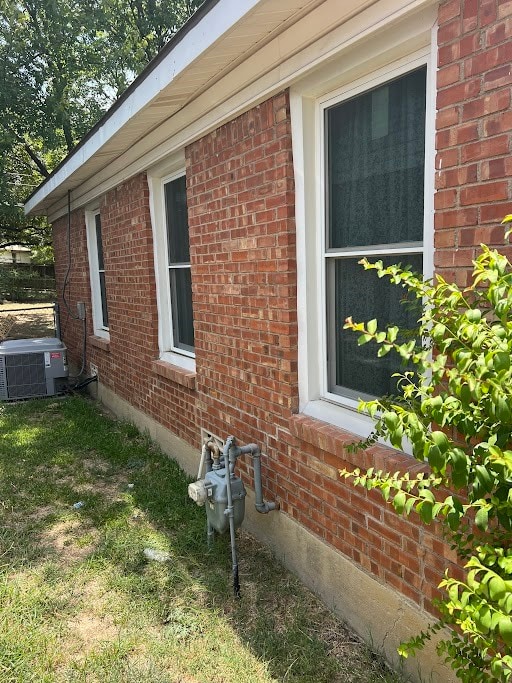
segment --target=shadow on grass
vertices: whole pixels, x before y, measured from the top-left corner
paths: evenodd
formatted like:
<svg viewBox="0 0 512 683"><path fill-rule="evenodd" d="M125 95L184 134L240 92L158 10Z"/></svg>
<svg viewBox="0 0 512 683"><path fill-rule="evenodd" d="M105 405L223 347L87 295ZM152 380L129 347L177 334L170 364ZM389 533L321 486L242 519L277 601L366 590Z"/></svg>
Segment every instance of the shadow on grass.
<svg viewBox="0 0 512 683"><path fill-rule="evenodd" d="M188 480L179 467L131 425L113 421L98 412L98 407L85 398L71 398L22 403L0 407L0 423L3 436L0 445L0 489L3 493L0 511L0 571L10 575L44 566L45 581L55 569L54 582L62 581L62 572L54 567L64 563L70 570L93 576L95 570L106 572L109 589L128 603L130 611L147 614L146 621L171 641L187 646L193 656L194 644L212 651L213 661L227 624L267 672L267 678L250 677L242 671L224 678L221 674L208 674L201 663L187 662L191 678L166 678L165 665L149 674L120 672L117 679L110 659L108 678L89 678L74 661L74 676L62 680L155 681L292 681L304 683L379 683L399 680L373 655L250 535L238 531L242 599L236 600L232 595L229 541L227 535L216 539L212 549L205 546L205 512L187 497ZM147 561L143 551L147 546L168 553L169 561L162 564ZM219 634L214 642L203 638L215 622ZM90 666L104 666L87 660Z"/></svg>

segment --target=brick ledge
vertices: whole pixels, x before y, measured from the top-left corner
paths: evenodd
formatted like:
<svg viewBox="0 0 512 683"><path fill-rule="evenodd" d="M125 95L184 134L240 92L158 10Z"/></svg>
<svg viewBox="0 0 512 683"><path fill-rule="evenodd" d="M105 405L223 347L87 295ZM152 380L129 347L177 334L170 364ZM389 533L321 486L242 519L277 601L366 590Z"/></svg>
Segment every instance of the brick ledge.
<svg viewBox="0 0 512 683"><path fill-rule="evenodd" d="M291 434L300 440L304 441L327 453L337 456L346 463L364 469L372 466L379 470L409 472L414 472L425 470L425 466L417 461L411 456L387 446L378 444L364 451L354 452L347 451L347 446L358 441L360 437L343 429L309 416L301 414L295 414L290 417L289 424Z"/></svg>
<svg viewBox="0 0 512 683"><path fill-rule="evenodd" d="M195 390L196 382L196 373L161 360L156 360L152 362L152 369L155 374L166 379L174 382L192 390Z"/></svg>
<svg viewBox="0 0 512 683"><path fill-rule="evenodd" d="M110 352L110 340L94 335L90 335L88 339L91 346L101 349L107 352Z"/></svg>

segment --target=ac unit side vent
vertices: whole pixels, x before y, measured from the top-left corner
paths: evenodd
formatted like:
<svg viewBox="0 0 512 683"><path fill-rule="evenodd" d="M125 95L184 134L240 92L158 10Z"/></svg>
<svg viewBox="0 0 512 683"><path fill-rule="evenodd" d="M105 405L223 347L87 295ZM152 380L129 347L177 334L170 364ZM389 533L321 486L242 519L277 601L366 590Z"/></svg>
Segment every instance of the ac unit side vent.
<svg viewBox="0 0 512 683"><path fill-rule="evenodd" d="M0 356L0 399L3 399L7 397L7 386L6 377L5 358L2 356Z"/></svg>
<svg viewBox="0 0 512 683"><path fill-rule="evenodd" d="M17 354L9 355L5 357L6 374L9 398L13 399L22 398L44 396L47 394L44 353L28 353L26 354Z"/></svg>

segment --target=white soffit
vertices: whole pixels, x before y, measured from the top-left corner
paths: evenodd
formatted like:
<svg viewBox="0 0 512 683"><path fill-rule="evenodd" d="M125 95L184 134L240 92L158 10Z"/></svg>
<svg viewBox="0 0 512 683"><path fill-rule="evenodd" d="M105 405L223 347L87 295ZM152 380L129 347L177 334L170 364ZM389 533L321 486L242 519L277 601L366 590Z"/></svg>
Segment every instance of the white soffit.
<svg viewBox="0 0 512 683"><path fill-rule="evenodd" d="M313 44L321 58L329 51L329 40L321 38L339 26L355 24L354 31L372 30L371 21L382 21L434 4L433 0L292 0L220 0L145 78L141 80L117 110L107 115L94 132L26 202L26 213L48 213L53 220L66 211L67 191L72 189L72 209L84 205L98 195L159 160L173 149L173 137L177 137L176 144L186 144L232 115L234 106L241 110L252 102L289 82L301 61L297 54L307 54L307 48ZM251 83L258 87L258 93L246 92ZM358 23L354 16L370 13ZM305 71L304 63L297 71Z"/></svg>

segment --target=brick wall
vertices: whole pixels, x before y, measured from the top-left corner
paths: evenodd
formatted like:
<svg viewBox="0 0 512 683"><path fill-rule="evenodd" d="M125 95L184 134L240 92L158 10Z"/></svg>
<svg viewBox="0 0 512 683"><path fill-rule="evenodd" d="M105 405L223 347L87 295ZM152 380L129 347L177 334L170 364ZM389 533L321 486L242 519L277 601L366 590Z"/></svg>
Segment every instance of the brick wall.
<svg viewBox="0 0 512 683"><path fill-rule="evenodd" d="M264 492L269 499L277 498L284 512L382 581L391 585L422 606L429 609L450 552L438 539L436 527L429 529L398 517L383 504L380 494L357 490L339 478L339 469L374 465L416 471L417 463L409 457L380 446L363 455L347 453L346 446L354 442L354 436L319 421L297 414L298 404L294 190L289 106L287 93L282 93L190 146L187 150L188 197L196 338L198 417L201 426L222 437L232 432L244 442L255 442L261 445ZM245 479L251 475L250 462L239 463Z"/></svg>
<svg viewBox="0 0 512 683"><path fill-rule="evenodd" d="M508 0L446 0L439 7L438 58L437 133L436 184L437 188L435 225L436 267L446 277L465 285L479 244L483 242L493 245L503 245L503 230L498 224L507 213L512 212L512 188L510 179L512 174L511 142L512 120L511 96L512 74L512 2Z"/></svg>
<svg viewBox="0 0 512 683"><path fill-rule="evenodd" d="M93 336L87 248L84 212L80 211L73 214L72 249L72 264L69 293L72 311L76 312L76 300L86 300L88 315L87 360L97 365L101 382L135 407L156 419L182 438L192 443L198 444L198 431L196 425L194 392L182 381L173 381L171 373L160 372L155 361L158 357L158 325L154 269L152 232L149 208L149 193L145 173L131 179L104 196L100 206L110 333L110 342L106 344ZM54 227L57 269L56 275L58 292L62 292L62 286L66 268L66 219L61 219ZM71 359L79 366L82 360L81 323L67 319L63 311L63 336L71 351Z"/></svg>
<svg viewBox="0 0 512 683"><path fill-rule="evenodd" d="M198 446L201 426L223 438L232 433L242 441L261 445L264 494L279 501L281 510L376 577L430 611L446 564L456 559L441 540L440 529L396 516L377 493L365 492L340 480L338 469L371 466L415 472L419 466L412 458L380 446L362 455L349 453L345 447L355 439L338 428L298 414L297 319L293 167L288 93L284 91L187 147L186 155L197 374L186 378L158 363L157 317L148 193L145 175L137 176L106 195L101 204L111 339L108 348L90 347L90 359L99 366L101 380L115 392L189 442ZM464 285L478 243L503 244L503 230L495 223L512 210L510 146L511 115L510 36L512 25L512 2L451 0L440 3L435 223L436 268ZM73 265L68 297L74 307L77 298L90 300L83 216L74 214L72 235ZM62 285L65 268L65 220L55 226L58 282ZM77 324L70 320L63 326L67 343L76 350L81 338ZM250 460L239 464L246 479L251 477Z"/></svg>
<svg viewBox="0 0 512 683"><path fill-rule="evenodd" d="M296 283L293 170L288 96L281 93L187 148L188 197L195 326L198 402L198 418L202 426L223 438L230 432L246 442L257 441L268 458L278 460L279 430L287 427L289 413L298 407L297 368ZM266 483L270 482L265 455L262 460L263 478Z"/></svg>
<svg viewBox="0 0 512 683"><path fill-rule="evenodd" d="M85 219L83 212L74 212L71 216L68 232L68 221L67 217L61 219L53 225L53 243L55 258L55 270L56 286L59 297L61 329L61 334L68 347L68 358L75 366L80 367L82 363L83 331L83 325L81 321L75 319L77 315L77 301L84 301L89 303L91 298ZM71 258L68 257L68 234L71 248Z"/></svg>

